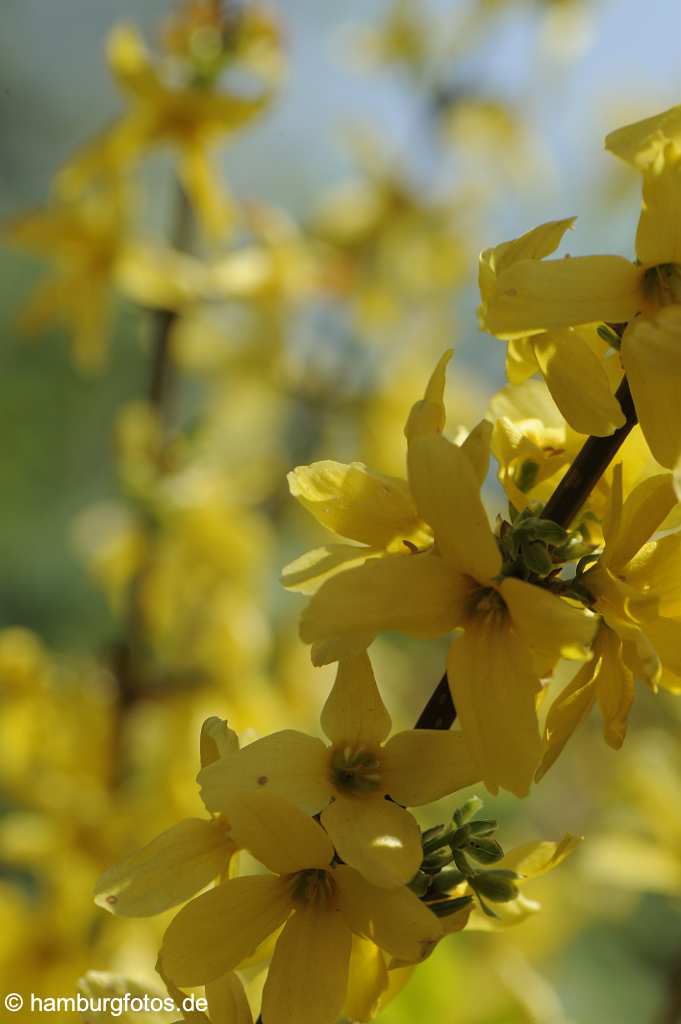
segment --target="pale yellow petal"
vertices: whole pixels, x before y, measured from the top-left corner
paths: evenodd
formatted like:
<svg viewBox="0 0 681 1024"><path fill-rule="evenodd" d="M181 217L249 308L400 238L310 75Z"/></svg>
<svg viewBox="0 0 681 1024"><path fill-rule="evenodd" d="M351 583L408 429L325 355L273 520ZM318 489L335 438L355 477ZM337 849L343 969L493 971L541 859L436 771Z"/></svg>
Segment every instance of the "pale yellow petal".
<svg viewBox="0 0 681 1024"><path fill-rule="evenodd" d="M344 570L363 563L367 558L382 554L378 549L355 545L335 544L311 550L290 563L282 570L281 581L285 588L307 594L313 594L331 576Z"/></svg>
<svg viewBox="0 0 681 1024"><path fill-rule="evenodd" d="M599 632L594 648L594 657L598 659L598 669L596 675L596 692L603 720L604 738L611 747L618 749L622 746L626 733L629 713L634 699L634 680L632 674L622 660L622 642L615 632L603 627Z"/></svg>
<svg viewBox="0 0 681 1024"><path fill-rule="evenodd" d="M641 428L654 456L662 466L672 469L681 457L681 402L679 398L679 381L681 377L681 304L661 309L654 319L639 318L629 325L623 336L621 351L622 362L628 378Z"/></svg>
<svg viewBox="0 0 681 1024"><path fill-rule="evenodd" d="M137 27L130 23L121 23L113 28L107 41L107 55L110 68L119 85L130 93L143 95L152 93L158 88L158 77L151 63L149 52Z"/></svg>
<svg viewBox="0 0 681 1024"><path fill-rule="evenodd" d="M354 932L372 940L376 945L401 961L412 963L418 962L428 955L444 933L439 919L406 887L388 890L371 885L358 872L342 864L334 872L338 893L338 903L341 912Z"/></svg>
<svg viewBox="0 0 681 1024"><path fill-rule="evenodd" d="M284 880L269 876L253 876L233 879L195 898L178 913L166 930L159 956L162 970L179 986L195 986L211 982L235 967L255 950L287 917L291 909L289 885Z"/></svg>
<svg viewBox="0 0 681 1024"><path fill-rule="evenodd" d="M376 747L390 734L391 718L380 696L369 657L364 653L352 658L340 660L334 685L323 708L320 721L325 734L337 746L350 746L354 748L365 746Z"/></svg>
<svg viewBox="0 0 681 1024"><path fill-rule="evenodd" d="M204 229L208 235L215 239L226 236L233 224L235 214L232 201L221 178L210 162L205 143L198 142L183 146L178 167L178 175Z"/></svg>
<svg viewBox="0 0 681 1024"><path fill-rule="evenodd" d="M381 950L371 941L353 934L347 992L343 1012L344 1016L352 1021L369 1021L375 1016L381 996L387 990L389 983L389 973L386 966L385 957Z"/></svg>
<svg viewBox="0 0 681 1024"><path fill-rule="evenodd" d="M287 475L291 494L317 521L337 535L377 548L385 548L396 538L410 538L421 526L407 483L399 479L372 472L360 463L345 464L327 460L296 468Z"/></svg>
<svg viewBox="0 0 681 1024"><path fill-rule="evenodd" d="M607 565L615 572L626 565L638 552L660 527L677 502L672 475L665 473L648 477L635 487L624 502L616 536L612 543L608 544Z"/></svg>
<svg viewBox="0 0 681 1024"><path fill-rule="evenodd" d="M408 730L398 733L389 740L382 751L382 784L389 795L400 804L407 806L417 806L442 798L479 781L481 777L480 770L461 732L425 729L421 730Z"/></svg>
<svg viewBox="0 0 681 1024"><path fill-rule="evenodd" d="M496 285L496 279L503 271L517 262L527 260L540 260L552 254L559 246L566 232L574 225L576 217L544 223L527 232L518 238L498 245L481 253L479 264L479 286L482 299L486 301L494 297Z"/></svg>
<svg viewBox="0 0 681 1024"><path fill-rule="evenodd" d="M657 161L644 172L642 210L636 237L636 252L638 260L647 268L661 264L681 264L681 149L676 150L670 145L664 152L663 158Z"/></svg>
<svg viewBox="0 0 681 1024"><path fill-rule="evenodd" d="M284 797L311 814L317 813L328 800L330 790L326 781L328 753L326 746L320 739L294 730L281 730L255 741L234 754L223 757L201 770L198 777L203 801L209 811L229 813L233 796L243 791L264 791Z"/></svg>
<svg viewBox="0 0 681 1024"><path fill-rule="evenodd" d="M527 794L540 757L541 745L536 709L536 698L540 690L540 683L533 670L529 652L507 623L496 625L484 620L477 620L467 626L465 633L452 644L448 660L448 679L464 736L480 768L481 776L488 789L495 794L501 786L520 797Z"/></svg>
<svg viewBox="0 0 681 1024"><path fill-rule="evenodd" d="M681 677L681 622L664 618L660 618L645 625L645 633L653 645L662 663L663 667L676 676Z"/></svg>
<svg viewBox="0 0 681 1024"><path fill-rule="evenodd" d="M577 728L588 715L596 699L596 686L594 676L600 661L594 659L582 666L571 681L555 699L549 710L545 724L544 739L545 749L541 763L534 776L537 783L552 766Z"/></svg>
<svg viewBox="0 0 681 1024"><path fill-rule="evenodd" d="M681 144L681 105L677 105L661 113L615 130L606 136L605 148L622 159L640 169L646 169L659 158L670 141Z"/></svg>
<svg viewBox="0 0 681 1024"><path fill-rule="evenodd" d="M553 398L568 422L579 433L606 436L625 423L625 418L619 403L611 391L608 378L601 361L577 330L564 329L551 331L535 335L532 339L535 356Z"/></svg>
<svg viewBox="0 0 681 1024"><path fill-rule="evenodd" d="M648 588L658 599L657 611L661 616L671 618L681 618L681 533L677 533L645 546L627 567L627 581L633 586L641 589Z"/></svg>
<svg viewBox="0 0 681 1024"><path fill-rule="evenodd" d="M453 350L449 349L443 354L430 378L425 390L423 399L415 403L410 412L404 432L408 440L416 437L437 435L441 433L444 428L446 417L444 402L444 392L447 366L453 355Z"/></svg>
<svg viewBox="0 0 681 1024"><path fill-rule="evenodd" d="M188 899L225 871L235 847L225 823L191 818L184 820L161 834L140 850L105 872L98 880L95 891L95 903L117 915L139 917L155 915Z"/></svg>
<svg viewBox="0 0 681 1024"><path fill-rule="evenodd" d="M522 384L536 373L539 368L533 345L533 336L528 337L523 336L508 340L506 360L506 369L507 377L510 383L516 385Z"/></svg>
<svg viewBox="0 0 681 1024"><path fill-rule="evenodd" d="M311 868L325 869L333 858L333 849L327 835L316 821L284 798L266 791L260 790L256 792L243 791L234 795L230 802L229 812L234 836L237 842L272 871L284 875Z"/></svg>
<svg viewBox="0 0 681 1024"><path fill-rule="evenodd" d="M513 625L528 648L552 664L561 657L584 661L590 657L590 646L598 621L597 617L589 610L570 603L544 589L517 579L509 578L502 582L500 590L509 610Z"/></svg>
<svg viewBox="0 0 681 1024"><path fill-rule="evenodd" d="M481 488L486 480L489 469L489 465L492 429L492 423L487 420L482 420L472 429L460 446L462 450L470 460Z"/></svg>
<svg viewBox="0 0 681 1024"><path fill-rule="evenodd" d="M238 753L239 749L239 741L237 733L228 726L228 722L212 715L203 722L200 735L200 759L202 768L220 759L220 757Z"/></svg>
<svg viewBox="0 0 681 1024"><path fill-rule="evenodd" d="M262 1019L269 1024L336 1024L345 1001L351 948L351 932L343 917L333 908L321 909L311 905L296 910L287 923L277 943L263 991L262 1006Z"/></svg>
<svg viewBox="0 0 681 1024"><path fill-rule="evenodd" d="M410 881L419 869L422 858L420 831L417 823L409 812L380 796L339 797L323 811L321 820L331 839L341 860L357 870L374 885L385 888L394 888Z"/></svg>
<svg viewBox="0 0 681 1024"><path fill-rule="evenodd" d="M238 976L233 972L229 972L207 984L205 988L205 996L208 1006L210 1024L252 1024L253 1019L249 1004L242 984Z"/></svg>
<svg viewBox="0 0 681 1024"><path fill-rule="evenodd" d="M497 282L496 294L481 311L481 323L485 330L501 338L512 338L542 331L603 321L620 323L631 320L643 306L641 284L644 271L624 258L616 256L588 256L545 261L527 260L514 264L501 274Z"/></svg>
<svg viewBox="0 0 681 1024"><path fill-rule="evenodd" d="M489 581L499 573L501 566L501 557L480 496L480 482L474 466L464 451L441 436L417 438L409 443L408 456L409 480L421 516L433 529L438 549L454 572L464 573L479 581Z"/></svg>
<svg viewBox="0 0 681 1024"><path fill-rule="evenodd" d="M572 835L568 833L559 841L535 841L524 844L509 851L499 863L501 867L518 872L525 880L535 878L547 873L557 867L581 845L582 837Z"/></svg>
<svg viewBox="0 0 681 1024"><path fill-rule="evenodd" d="M396 630L416 637L431 638L444 634L456 627L461 620L466 589L463 579L449 568L442 558L432 553L395 555L372 560L329 579L311 599L301 618L300 635L304 642L313 644L359 637L366 648L376 633L386 630ZM332 644L319 651L319 657L312 656L316 665L335 660L341 653ZM364 648L360 647L348 653L358 653Z"/></svg>

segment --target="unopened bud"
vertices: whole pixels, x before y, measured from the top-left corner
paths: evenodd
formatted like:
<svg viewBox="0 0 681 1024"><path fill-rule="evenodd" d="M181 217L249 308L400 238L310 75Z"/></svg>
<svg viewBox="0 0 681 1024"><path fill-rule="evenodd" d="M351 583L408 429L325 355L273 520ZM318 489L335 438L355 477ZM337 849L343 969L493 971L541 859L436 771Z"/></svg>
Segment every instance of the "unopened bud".
<svg viewBox="0 0 681 1024"><path fill-rule="evenodd" d="M455 913L469 906L472 901L472 897L468 895L459 897L428 904L429 908L437 917L444 917Z"/></svg>
<svg viewBox="0 0 681 1024"><path fill-rule="evenodd" d="M483 872L469 880L471 886L482 896L493 902L500 903L510 902L518 896L519 892L514 880L518 877L516 873L504 870L494 870Z"/></svg>
<svg viewBox="0 0 681 1024"><path fill-rule="evenodd" d="M421 866L421 870L430 873L434 873L438 871L446 865L450 863L452 859L452 852L448 846L444 846L429 853L423 860Z"/></svg>
<svg viewBox="0 0 681 1024"><path fill-rule="evenodd" d="M483 807L483 801L477 796L472 796L459 808L454 813L454 820L457 826L461 826L476 814Z"/></svg>
<svg viewBox="0 0 681 1024"><path fill-rule="evenodd" d="M425 895L429 888L430 882L429 876L420 869L408 884L408 888L419 898Z"/></svg>
<svg viewBox="0 0 681 1024"><path fill-rule="evenodd" d="M439 894L448 893L459 885L466 881L466 876L459 870L455 864L448 864L431 880L430 891Z"/></svg>
<svg viewBox="0 0 681 1024"><path fill-rule="evenodd" d="M479 863L486 865L495 863L503 858L504 852L501 846L496 840L489 838L471 838L466 848L467 853L475 860Z"/></svg>

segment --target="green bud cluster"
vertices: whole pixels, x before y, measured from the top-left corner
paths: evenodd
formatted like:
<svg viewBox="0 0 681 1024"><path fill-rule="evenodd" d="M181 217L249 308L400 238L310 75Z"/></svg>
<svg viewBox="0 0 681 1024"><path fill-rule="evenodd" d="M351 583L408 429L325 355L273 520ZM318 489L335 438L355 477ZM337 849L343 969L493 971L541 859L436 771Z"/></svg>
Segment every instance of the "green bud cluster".
<svg viewBox="0 0 681 1024"><path fill-rule="evenodd" d="M451 822L433 827L422 833L423 858L420 869L409 884L409 888L438 916L448 916L470 905L473 899L472 895L455 896L451 895L461 883L466 883L478 899L481 909L490 917L498 916L487 902L502 903L512 901L518 894L516 882L519 877L516 872L488 866L496 864L503 858L504 852L500 844L493 836L498 826L496 820L472 820L483 804L478 797L473 797L455 811Z"/></svg>
<svg viewBox="0 0 681 1024"><path fill-rule="evenodd" d="M557 564L565 560L558 553L571 541L568 532L556 523L541 517L542 506L532 501L525 510L513 513L511 522L503 521L500 526L499 537L506 574L526 576L530 575L544 577L555 570Z"/></svg>

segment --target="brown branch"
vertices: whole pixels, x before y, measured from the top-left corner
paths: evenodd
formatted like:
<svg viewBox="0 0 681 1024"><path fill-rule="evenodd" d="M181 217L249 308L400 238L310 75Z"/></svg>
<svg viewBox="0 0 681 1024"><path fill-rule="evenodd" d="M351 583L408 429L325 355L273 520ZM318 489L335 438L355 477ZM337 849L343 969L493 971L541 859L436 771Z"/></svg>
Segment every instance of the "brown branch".
<svg viewBox="0 0 681 1024"><path fill-rule="evenodd" d="M604 437L590 436L585 443L544 507L542 516L567 528L588 498L598 481L637 422L637 418L628 382L624 377L615 395L625 416L625 423L611 435ZM457 716L446 671L418 718L414 728L446 730L451 727Z"/></svg>

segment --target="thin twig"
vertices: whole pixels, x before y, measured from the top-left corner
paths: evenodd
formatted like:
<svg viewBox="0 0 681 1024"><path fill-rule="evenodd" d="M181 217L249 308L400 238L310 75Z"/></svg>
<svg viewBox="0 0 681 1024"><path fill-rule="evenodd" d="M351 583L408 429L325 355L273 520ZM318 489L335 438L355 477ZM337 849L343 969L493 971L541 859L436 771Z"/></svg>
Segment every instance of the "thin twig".
<svg viewBox="0 0 681 1024"><path fill-rule="evenodd" d="M615 395L625 416L625 423L612 434L606 437L590 436L585 443L544 507L542 516L567 528L588 498L598 481L637 422L637 418L628 382L624 377ZM458 716L452 697L448 677L446 671L418 718L414 728L448 730Z"/></svg>

